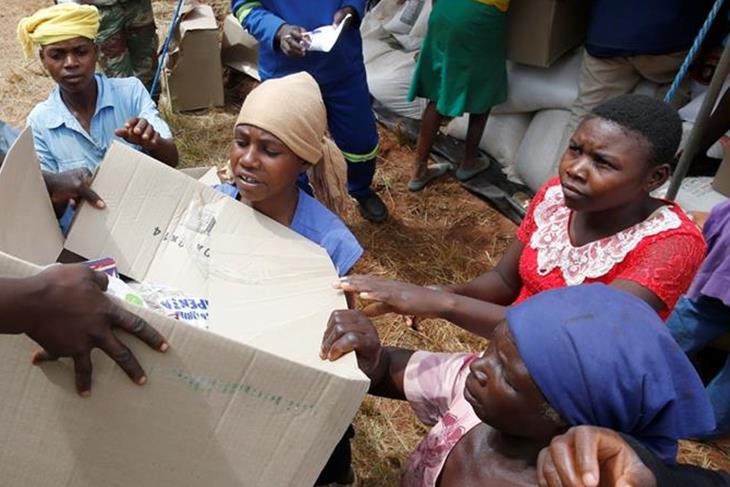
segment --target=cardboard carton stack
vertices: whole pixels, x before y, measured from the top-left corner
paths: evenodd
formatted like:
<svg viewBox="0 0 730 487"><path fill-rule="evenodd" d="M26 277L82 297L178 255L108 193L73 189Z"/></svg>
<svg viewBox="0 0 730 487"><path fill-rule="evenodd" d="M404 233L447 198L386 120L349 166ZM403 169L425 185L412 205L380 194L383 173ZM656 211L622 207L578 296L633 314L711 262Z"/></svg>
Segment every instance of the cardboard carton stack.
<svg viewBox="0 0 730 487"><path fill-rule="evenodd" d="M565 53L583 43L587 32L591 2L586 0L512 0L507 14L507 59L517 63L546 68L550 66Z"/></svg>

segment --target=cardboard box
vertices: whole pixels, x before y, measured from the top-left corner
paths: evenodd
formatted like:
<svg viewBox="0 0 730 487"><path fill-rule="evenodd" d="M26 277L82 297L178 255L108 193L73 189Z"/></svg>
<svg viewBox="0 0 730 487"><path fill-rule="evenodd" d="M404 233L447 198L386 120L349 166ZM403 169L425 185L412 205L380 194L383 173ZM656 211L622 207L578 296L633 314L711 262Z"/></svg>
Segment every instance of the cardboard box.
<svg viewBox="0 0 730 487"><path fill-rule="evenodd" d="M179 171L208 186L213 186L219 184L221 182L218 176L218 168L214 166L207 166L203 167L183 168L178 170Z"/></svg>
<svg viewBox="0 0 730 487"><path fill-rule="evenodd" d="M254 37L244 30L237 18L233 15L229 14L224 21L222 43L222 60L223 64L260 81L260 77L258 73L258 42Z"/></svg>
<svg viewBox="0 0 730 487"><path fill-rule="evenodd" d="M147 320L167 337L172 347L165 355L152 351L133 338L121 336L146 369L149 382L143 387L135 386L115 364L102 353L94 353L93 394L85 399L75 393L71 361L65 360L33 368L28 360L34 343L24 336L4 336L0 342L0 439L0 483L5 486L252 486L311 486L360 404L369 384L351 355L331 364L318 359L319 344L330 310L345 307L344 297L330 288L336 273L325 251L301 236L195 180L121 144L111 146L92 186L105 200L108 209L98 210L82 205L66 242L59 232L34 154L31 131L26 130L10 151L0 172L0 198L5 198L2 226L0 276L9 277L29 276L55 260L63 245L89 259L104 255L116 258L121 273L175 287L210 300L210 332L125 303L126 307Z"/></svg>
<svg viewBox="0 0 730 487"><path fill-rule="evenodd" d="M223 80L217 24L213 10L209 5L194 4L187 7L175 32L174 42L165 61L164 77L167 94L173 111L185 111L222 106L224 102Z"/></svg>
<svg viewBox="0 0 730 487"><path fill-rule="evenodd" d="M512 0L507 13L506 33L507 37L507 58L513 62L540 67L548 67L567 51L580 45L584 42L587 31L591 2L586 0Z"/></svg>

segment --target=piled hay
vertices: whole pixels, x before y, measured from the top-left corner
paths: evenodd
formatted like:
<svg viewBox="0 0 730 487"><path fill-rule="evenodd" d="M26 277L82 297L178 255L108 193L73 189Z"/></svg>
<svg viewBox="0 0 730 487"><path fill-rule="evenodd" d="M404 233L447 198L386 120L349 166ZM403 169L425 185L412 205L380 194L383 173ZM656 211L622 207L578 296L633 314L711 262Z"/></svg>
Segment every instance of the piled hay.
<svg viewBox="0 0 730 487"><path fill-rule="evenodd" d="M362 220L353 209L345 218L366 250L366 254L354 271L358 273L369 273L421 284L464 282L491 268L498 260L513 237L515 226L478 199L465 191L452 179L445 179L416 194L409 193L405 187L413 154L412 149L402 144L394 134L381 129L381 152L375 186L389 207L393 217L386 224L374 225ZM363 486L397 485L403 462L426 431L416 420L406 403L368 397L355 421L354 460L357 474ZM21 127L27 113L38 102L46 97L52 86L37 60L25 61L15 39L15 27L19 18L49 4L47 0L29 0L22 2L8 2L0 16L0 46L6 54L5 62L0 65L0 118ZM172 126L184 166L211 165L225 163L237 109L235 104L224 109L192 114L172 114L167 108L163 97L160 107ZM386 316L376 320L381 339L386 344L418 349L449 351L482 351L487 343L439 319L423 322L418 331L411 329L402 317ZM730 441L708 444L682 441L680 457L682 461L710 468L730 468ZM154 0L160 35L163 39L176 0ZM230 4L229 0L209 0L220 21L227 12Z"/></svg>
<svg viewBox="0 0 730 487"><path fill-rule="evenodd" d="M170 110L166 100L161 100L160 107L162 115L168 122L175 135L176 144L180 154L181 167L213 166L224 163L228 158L229 145L231 141L236 114L229 113L222 109L218 109L194 114L183 114L175 113Z"/></svg>

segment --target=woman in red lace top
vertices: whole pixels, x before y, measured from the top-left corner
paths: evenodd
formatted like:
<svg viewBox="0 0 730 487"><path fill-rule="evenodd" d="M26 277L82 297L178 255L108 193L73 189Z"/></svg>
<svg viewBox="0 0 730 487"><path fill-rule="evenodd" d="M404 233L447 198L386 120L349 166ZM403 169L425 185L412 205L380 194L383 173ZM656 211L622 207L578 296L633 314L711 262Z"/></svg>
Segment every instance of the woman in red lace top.
<svg viewBox="0 0 730 487"><path fill-rule="evenodd" d="M676 204L650 196L669 178L681 136L681 123L676 111L662 101L642 95L625 95L605 102L585 118L574 134L560 163L559 177L547 182L535 196L513 242L494 269L465 284L436 288L428 288L366 276L349 276L336 285L348 292L357 292L362 299L376 301L365 310L372 315L394 312L422 317L440 317L486 337L504 315L504 307L523 300L543 290L592 282L602 282L636 295L648 303L664 318L670 313L680 295L687 289L705 254L706 247L701 233ZM465 318L467 310L478 309L483 319L478 323Z"/></svg>

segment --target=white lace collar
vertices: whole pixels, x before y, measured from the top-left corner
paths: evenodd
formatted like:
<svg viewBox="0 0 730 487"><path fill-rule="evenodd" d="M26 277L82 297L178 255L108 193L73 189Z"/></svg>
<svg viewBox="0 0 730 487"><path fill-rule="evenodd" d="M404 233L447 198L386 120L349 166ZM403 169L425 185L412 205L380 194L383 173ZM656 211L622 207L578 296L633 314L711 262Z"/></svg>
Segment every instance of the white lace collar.
<svg viewBox="0 0 730 487"><path fill-rule="evenodd" d="M594 279L605 275L618 263L622 262L628 253L632 251L643 238L655 235L670 229L675 229L681 226L681 221L678 215L667 206L662 206L644 221L603 239L595 241L579 247L574 247L570 241L569 228L571 210L565 206L562 189L559 184L547 189L543 201L539 203L534 212L534 218L537 228L530 240L530 246L537 251L537 271L540 276L545 276L556 268L560 269L567 285L578 285L588 278Z"/></svg>

